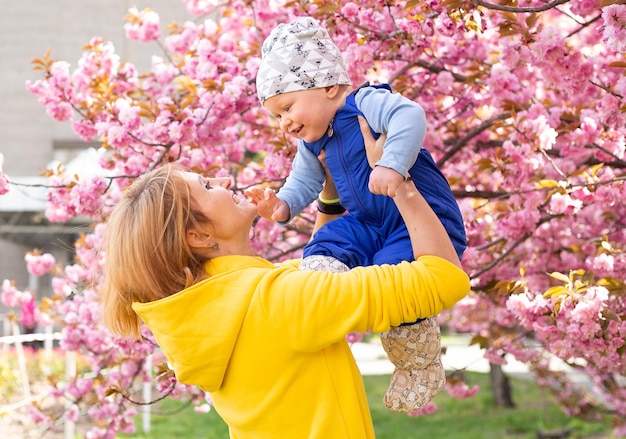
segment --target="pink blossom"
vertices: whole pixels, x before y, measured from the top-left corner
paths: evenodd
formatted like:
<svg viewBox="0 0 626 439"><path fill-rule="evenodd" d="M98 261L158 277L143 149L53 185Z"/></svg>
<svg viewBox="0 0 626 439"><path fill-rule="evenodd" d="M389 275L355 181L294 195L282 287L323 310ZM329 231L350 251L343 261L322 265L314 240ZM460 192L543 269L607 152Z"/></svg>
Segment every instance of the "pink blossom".
<svg viewBox="0 0 626 439"><path fill-rule="evenodd" d="M120 373L123 375L128 376L132 376L136 373L139 366L136 362L132 361L125 361L121 364L120 369Z"/></svg>
<svg viewBox="0 0 626 439"><path fill-rule="evenodd" d="M79 136L86 142L91 142L96 135L96 131L91 121L83 120L77 120L72 122L72 128L75 133Z"/></svg>
<svg viewBox="0 0 626 439"><path fill-rule="evenodd" d="M132 107L128 100L120 98L115 102L115 106L118 113L117 114L118 119L125 128L129 130L137 130L139 127L141 122L140 115L140 108L134 104Z"/></svg>
<svg viewBox="0 0 626 439"><path fill-rule="evenodd" d="M562 194L557 192L552 195L550 202L550 210L557 214L567 214L569 215L577 213L582 207L582 201L578 200L572 199L569 194Z"/></svg>
<svg viewBox="0 0 626 439"><path fill-rule="evenodd" d="M120 125L115 125L113 126L109 126L107 132L107 140L110 145L117 147L123 147L130 139L126 130L126 128Z"/></svg>
<svg viewBox="0 0 626 439"><path fill-rule="evenodd" d="M73 111L71 106L69 103L60 101L50 101L46 109L48 114L55 120L60 122L67 121L71 119L73 115Z"/></svg>
<svg viewBox="0 0 626 439"><path fill-rule="evenodd" d="M614 256L606 253L602 253L593 257L591 263L592 268L596 275L601 276L605 276L609 275L613 273L615 268L615 260Z"/></svg>
<svg viewBox="0 0 626 439"><path fill-rule="evenodd" d="M51 65L50 72L51 75L50 80L50 85L54 88L61 92L70 87L72 82L70 72L70 64L65 61L56 61Z"/></svg>
<svg viewBox="0 0 626 439"><path fill-rule="evenodd" d="M103 195L108 185L106 179L100 176L95 176L90 179L84 180L80 180L78 184L72 187L67 202L73 206L72 210L76 216L97 216L100 212L103 201Z"/></svg>
<svg viewBox="0 0 626 439"><path fill-rule="evenodd" d="M194 411L197 413L203 413L201 414L209 413L211 410L211 405L207 404L202 404L194 407Z"/></svg>
<svg viewBox="0 0 626 439"><path fill-rule="evenodd" d="M170 83L174 78L178 72L175 67L171 64L164 61L161 57L157 56L153 56L151 61L152 65L152 71L157 82L162 85Z"/></svg>
<svg viewBox="0 0 626 439"><path fill-rule="evenodd" d="M184 0L185 5L189 13L196 15L205 15L210 13L215 10L217 4L217 0Z"/></svg>
<svg viewBox="0 0 626 439"><path fill-rule="evenodd" d="M363 339L363 334L358 332L353 332L346 335L346 339L349 344L351 344L359 342Z"/></svg>
<svg viewBox="0 0 626 439"><path fill-rule="evenodd" d="M356 18L359 12L359 6L352 2L347 2L349 3L344 4L341 10L341 13L348 18Z"/></svg>
<svg viewBox="0 0 626 439"><path fill-rule="evenodd" d="M182 30L178 33L173 33L164 39L167 48L174 53L183 54L188 51L198 37L198 29L194 23L190 21L185 22Z"/></svg>
<svg viewBox="0 0 626 439"><path fill-rule="evenodd" d="M601 4L601 0L579 0L570 4L572 12L582 17L595 13Z"/></svg>
<svg viewBox="0 0 626 439"><path fill-rule="evenodd" d="M603 36L608 46L617 52L624 53L626 52L626 5L615 4L614 5L610 5L602 9L602 18L604 22L604 27Z"/></svg>
<svg viewBox="0 0 626 439"><path fill-rule="evenodd" d="M64 416L66 420L73 422L77 422L80 414L79 407L75 404L71 404L69 408L67 410Z"/></svg>
<svg viewBox="0 0 626 439"><path fill-rule="evenodd" d="M40 423L45 424L51 420L46 416L46 414L41 411L36 409L32 406L28 406L28 412L30 417L33 421L34 422L39 424Z"/></svg>
<svg viewBox="0 0 626 439"><path fill-rule="evenodd" d="M99 427L92 427L92 428L88 430L85 434L85 438L88 439L106 439L107 437L107 431L109 430Z"/></svg>
<svg viewBox="0 0 626 439"><path fill-rule="evenodd" d="M52 254L48 253L41 254L37 252L30 252L25 255L25 259L27 267L29 273L35 276L42 276L50 271L54 266L56 262L55 258Z"/></svg>
<svg viewBox="0 0 626 439"><path fill-rule="evenodd" d="M1 300L3 304L7 307L11 308L17 306L20 302L21 297L24 293L20 291L15 287L15 283L6 279L2 282L2 289Z"/></svg>
<svg viewBox="0 0 626 439"><path fill-rule="evenodd" d="M72 396L79 398L87 394L93 387L93 380L89 378L77 378L70 386L67 390Z"/></svg>
<svg viewBox="0 0 626 439"><path fill-rule="evenodd" d="M455 381L452 383L446 383L445 388L448 393L453 397L461 399L466 399L472 397L477 394L479 390L479 386L475 385L470 388L465 382L461 381Z"/></svg>
<svg viewBox="0 0 626 439"><path fill-rule="evenodd" d="M66 324L69 325L75 325L79 323L78 314L74 311L70 311L65 313L64 319Z"/></svg>
<svg viewBox="0 0 626 439"><path fill-rule="evenodd" d="M436 20L435 30L439 32L445 36L452 36L456 27L455 23L446 13L442 13L438 18L437 22Z"/></svg>
<svg viewBox="0 0 626 439"><path fill-rule="evenodd" d="M65 298L72 294L72 290L74 287L73 283L66 278L62 277L53 277L51 281L54 293L60 297Z"/></svg>
<svg viewBox="0 0 626 439"><path fill-rule="evenodd" d="M144 43L157 40L160 36L160 19L157 13L149 9L145 9L140 12L134 7L129 10L128 21L124 26L127 38L131 40L139 41Z"/></svg>
<svg viewBox="0 0 626 439"><path fill-rule="evenodd" d="M434 413L437 409L438 408L435 402L430 401L425 405L419 409L408 412L407 415L411 417L417 417Z"/></svg>
<svg viewBox="0 0 626 439"><path fill-rule="evenodd" d="M156 385L159 392L164 393L168 392L176 383L176 379L173 377L167 377L169 378L161 379L157 379Z"/></svg>
<svg viewBox="0 0 626 439"><path fill-rule="evenodd" d="M124 434L128 435L132 434L136 432L136 428L135 424L133 420L129 420L131 421L126 421L121 423L120 432ZM133 418L134 415L130 416L131 415L127 416Z"/></svg>
<svg viewBox="0 0 626 439"><path fill-rule="evenodd" d="M8 193L10 188L9 183L9 181L7 175L1 172L0 173L0 195L2 195Z"/></svg>
<svg viewBox="0 0 626 439"><path fill-rule="evenodd" d="M0 195L6 194L9 190L9 182L8 177L2 170L4 162L4 156L1 152L0 155Z"/></svg>
<svg viewBox="0 0 626 439"><path fill-rule="evenodd" d="M27 328L32 328L36 326L38 321L37 316L39 312L37 308L35 299L30 292L25 292L20 299L20 324Z"/></svg>

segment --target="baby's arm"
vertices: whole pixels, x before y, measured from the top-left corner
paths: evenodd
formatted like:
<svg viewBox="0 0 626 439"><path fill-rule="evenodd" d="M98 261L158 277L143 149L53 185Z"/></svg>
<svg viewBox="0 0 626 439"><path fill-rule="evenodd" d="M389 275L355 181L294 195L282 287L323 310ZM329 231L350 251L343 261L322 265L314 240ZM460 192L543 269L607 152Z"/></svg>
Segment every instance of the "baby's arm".
<svg viewBox="0 0 626 439"><path fill-rule="evenodd" d="M369 124L375 132L389 134L384 144L377 142L377 146L380 150L371 175L369 188L373 193L394 196L399 186L416 160L422 145L426 129L425 115L422 106L396 93L392 93L388 90L368 87L358 92L356 99L356 104L365 116Z"/></svg>
<svg viewBox="0 0 626 439"><path fill-rule="evenodd" d="M317 199L318 195L322 189L325 177L323 169L317 157L303 145L302 141L298 141L298 149L296 154L292 163L292 168L284 184L278 191L277 196L286 203L289 209L289 220L298 215L308 206Z"/></svg>
<svg viewBox="0 0 626 439"><path fill-rule="evenodd" d="M298 150L292 163L292 168L284 184L277 193L269 189L264 190L257 188L249 189L245 193L258 207L259 215L265 219L285 224L307 207L316 199L322 188L324 180L324 171L317 157L298 141Z"/></svg>
<svg viewBox="0 0 626 439"><path fill-rule="evenodd" d="M376 166L376 163L382 158L384 144L387 138L386 134L381 134L375 141L371 135L369 126L366 120L362 116L358 116L358 121L362 132L364 136L365 148L367 158L369 164L373 169L369 179L369 189L372 193L385 195L391 197L396 195L397 189L404 179L398 172L393 169L382 166Z"/></svg>
<svg viewBox="0 0 626 439"><path fill-rule="evenodd" d="M259 188L252 188L244 192L249 197L253 203L257 205L259 215L266 220L278 222L286 222L290 217L290 211L286 202L277 197L275 192L270 187L263 190Z"/></svg>

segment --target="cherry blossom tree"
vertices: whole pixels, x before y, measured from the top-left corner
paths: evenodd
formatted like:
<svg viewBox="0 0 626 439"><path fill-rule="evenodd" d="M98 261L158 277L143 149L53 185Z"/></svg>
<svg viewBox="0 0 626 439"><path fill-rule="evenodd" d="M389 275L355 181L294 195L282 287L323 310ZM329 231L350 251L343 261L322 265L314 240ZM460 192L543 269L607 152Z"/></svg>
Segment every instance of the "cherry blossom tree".
<svg viewBox="0 0 626 439"><path fill-rule="evenodd" d="M254 79L259 63L261 41L276 24L305 14L319 19L342 50L353 82L389 82L396 91L420 103L427 112L428 130L425 143L451 184L464 215L469 245L462 262L472 279L473 293L443 317L451 328L472 334L492 363L503 364L511 357L528 364L540 385L550 388L566 413L589 420L604 419L613 423L615 436L626 437L626 223L625 155L626 116L626 5L616 0L535 0L505 1L461 0L330 2L323 0L285 2L265 0L223 2L183 0L191 20L165 28L156 11L131 9L126 18L126 36L154 50L150 71L141 72L120 58L111 42L93 37L76 66L46 56L35 62L43 78L26 84L54 120L70 124L81 139L100 142L100 164L108 174L83 181L64 173L62 167L50 171L47 216L50 221L64 221L77 216L90 216L97 225L76 243L76 263L63 268L53 279L54 295L39 318L56 319L62 327L62 347L88 356L92 371L72 382L56 383L54 394L72 398L63 415L72 420L85 411L94 426L87 437L108 438L134 429L133 389L148 377L143 361L157 346L147 330L142 341L116 340L98 324L97 281L104 257L101 250L106 217L125 186L146 170L174 161L208 175L234 174L238 191L254 185L279 188L287 174L295 148L257 101ZM261 220L255 225L254 250L274 261L299 255L310 230L315 211L309 209L287 227ZM171 370L160 364L155 371L162 394L192 399L200 408L211 402L209 396L176 381ZM578 387L561 371L550 369L551 359L556 357L588 376L594 392ZM9 306L18 306L23 293L8 279L2 285L2 301ZM55 265L32 252L27 261L32 274L40 275ZM461 398L476 391L451 378L448 391ZM0 154L0 195L11 188L11 177L3 174ZM52 425L58 420L49 413L37 412L37 420Z"/></svg>

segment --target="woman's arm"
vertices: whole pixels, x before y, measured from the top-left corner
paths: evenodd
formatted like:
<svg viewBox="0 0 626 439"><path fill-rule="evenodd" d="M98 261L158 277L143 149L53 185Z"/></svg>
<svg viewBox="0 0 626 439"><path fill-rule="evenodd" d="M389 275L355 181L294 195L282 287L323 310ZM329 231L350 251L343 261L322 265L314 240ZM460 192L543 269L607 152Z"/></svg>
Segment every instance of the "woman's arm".
<svg viewBox="0 0 626 439"><path fill-rule="evenodd" d="M325 152L323 149L318 158L324 170L325 178L324 184L318 198L318 204L320 200L338 200L335 204L340 206L338 193L331 175L326 165L325 158ZM324 209L320 210L318 208L318 212L311 235L311 240L320 227L329 222L343 215L343 213L333 214L323 212Z"/></svg>
<svg viewBox="0 0 626 439"><path fill-rule="evenodd" d="M447 232L430 206L419 192L411 179L400 184L394 200L405 222L411 241L415 259L424 255L434 255L447 260L461 268L461 264ZM359 116L359 122L364 137L370 163L375 162L381 152L380 146L370 133L366 120ZM379 142L385 141L379 138Z"/></svg>
<svg viewBox="0 0 626 439"><path fill-rule="evenodd" d="M415 258L426 255L434 255L447 260L462 269L460 261L449 237L441 222L432 209L419 192L411 179L400 184L394 200L404 220L409 233Z"/></svg>

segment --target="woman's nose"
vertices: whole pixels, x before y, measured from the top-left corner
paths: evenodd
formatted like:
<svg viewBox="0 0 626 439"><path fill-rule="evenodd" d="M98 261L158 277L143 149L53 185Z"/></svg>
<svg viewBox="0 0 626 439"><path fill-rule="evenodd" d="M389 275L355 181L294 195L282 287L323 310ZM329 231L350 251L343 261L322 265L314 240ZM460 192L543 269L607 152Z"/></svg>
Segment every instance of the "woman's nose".
<svg viewBox="0 0 626 439"><path fill-rule="evenodd" d="M221 179L221 186L227 189L230 189L233 184L232 178L230 177L226 177Z"/></svg>
<svg viewBox="0 0 626 439"><path fill-rule="evenodd" d="M218 187L224 187L222 188L230 189L233 184L233 180L232 177L219 177L217 178L210 178L209 180L212 186Z"/></svg>

